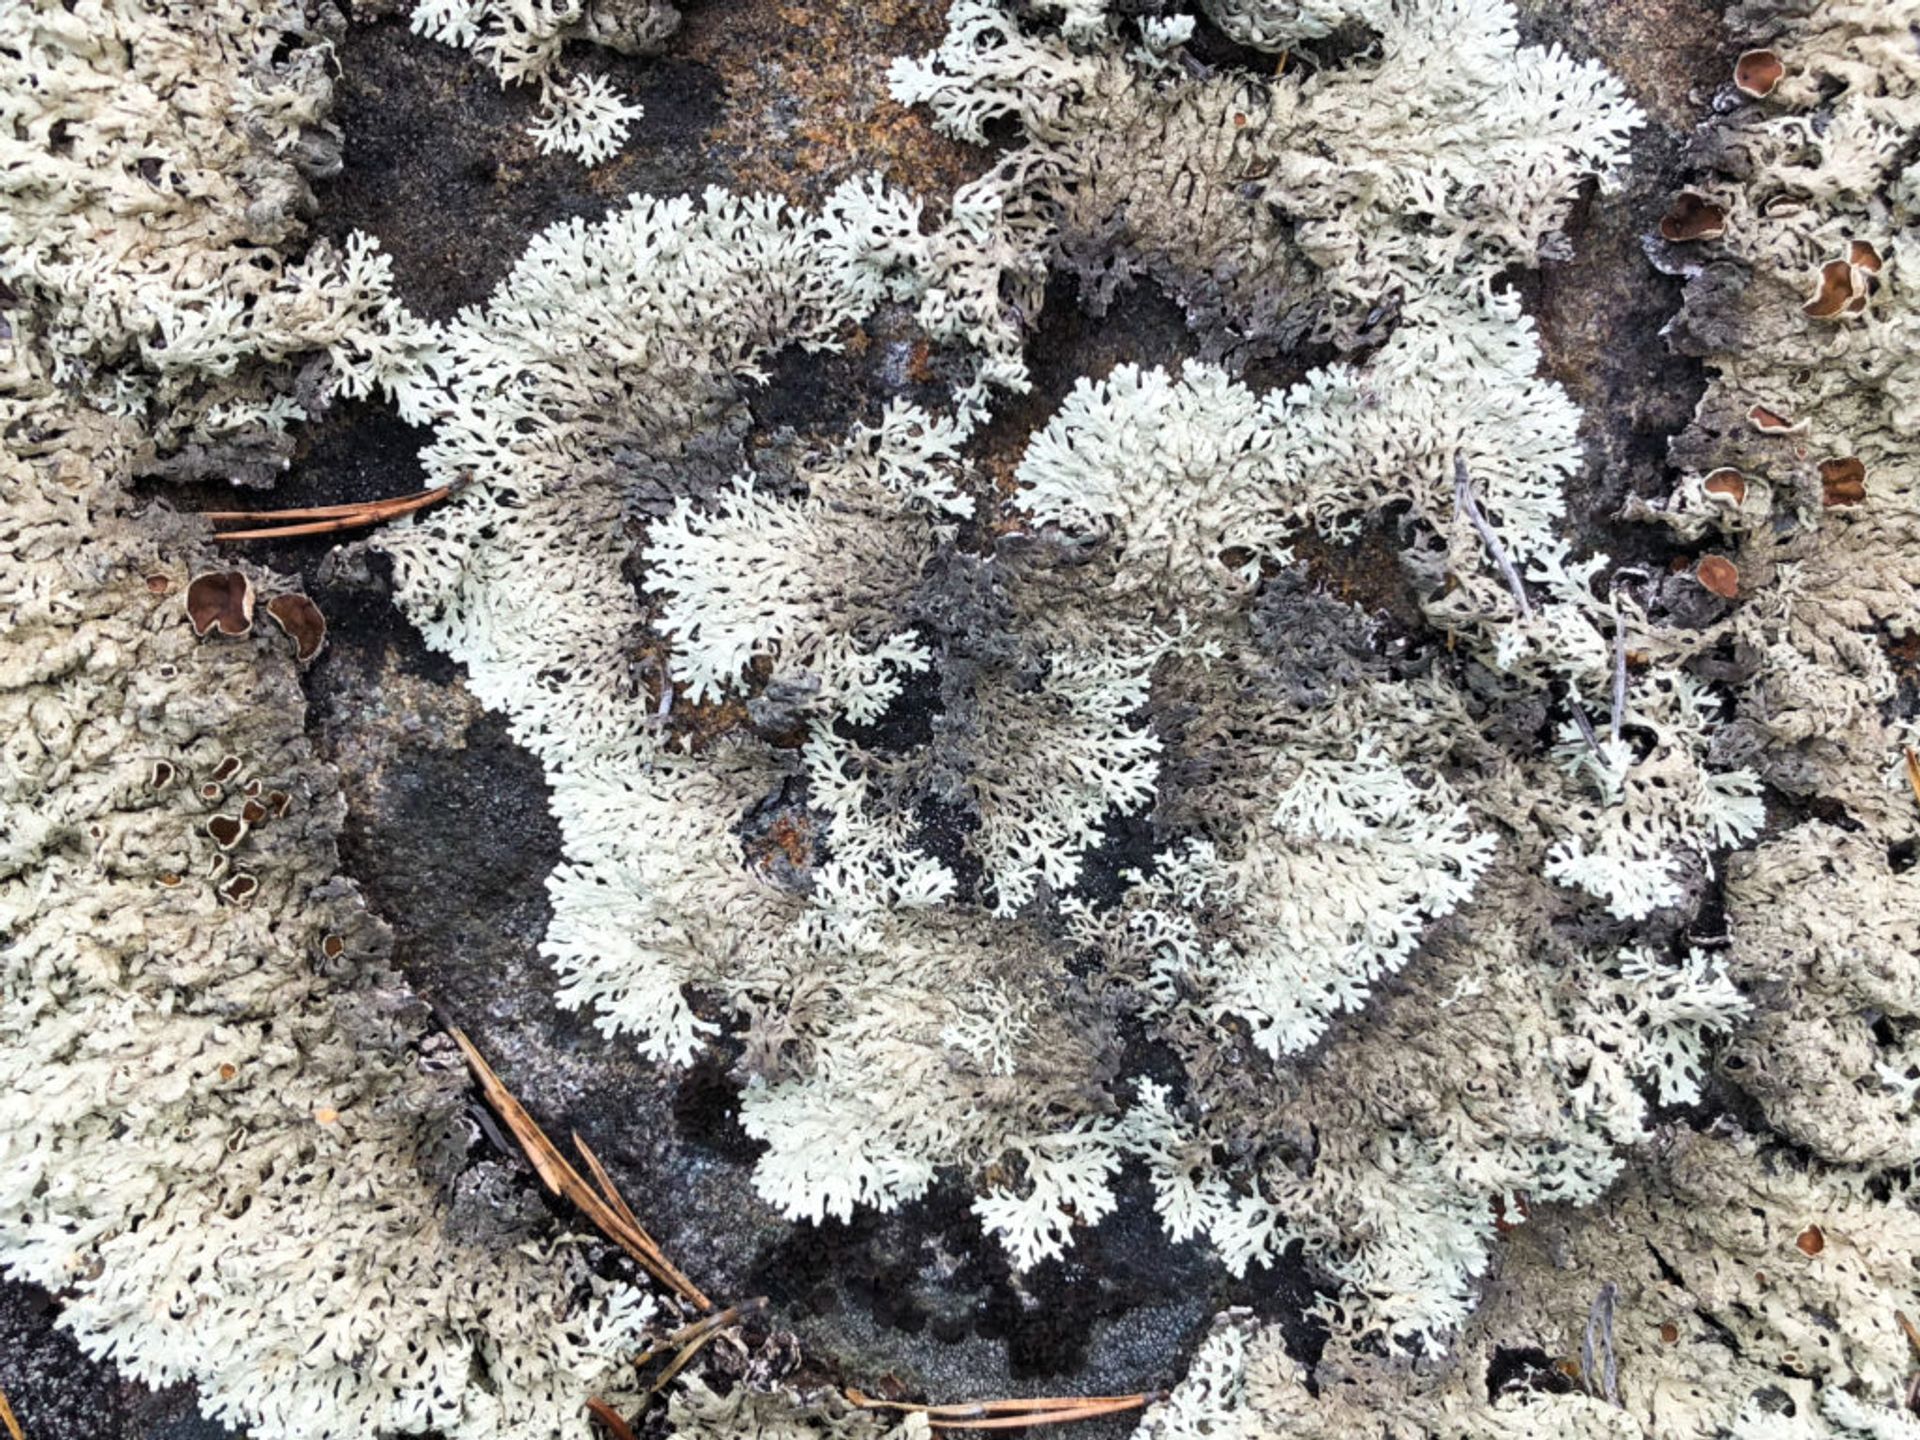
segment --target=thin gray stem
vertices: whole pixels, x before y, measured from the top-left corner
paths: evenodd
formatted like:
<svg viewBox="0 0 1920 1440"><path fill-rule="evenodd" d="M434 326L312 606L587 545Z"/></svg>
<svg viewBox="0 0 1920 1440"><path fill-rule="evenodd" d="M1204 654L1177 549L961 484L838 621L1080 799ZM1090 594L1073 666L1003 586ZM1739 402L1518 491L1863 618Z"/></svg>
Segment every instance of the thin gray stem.
<svg viewBox="0 0 1920 1440"><path fill-rule="evenodd" d="M1531 618L1533 612L1520 576L1493 529L1475 499L1464 457L1456 452L1454 459L1457 509L1466 516L1497 564L1515 598L1521 618Z"/></svg>
<svg viewBox="0 0 1920 1440"><path fill-rule="evenodd" d="M1613 685L1610 722L1610 737L1617 744L1621 738L1626 705L1628 674L1626 627L1625 618L1616 604L1613 664Z"/></svg>

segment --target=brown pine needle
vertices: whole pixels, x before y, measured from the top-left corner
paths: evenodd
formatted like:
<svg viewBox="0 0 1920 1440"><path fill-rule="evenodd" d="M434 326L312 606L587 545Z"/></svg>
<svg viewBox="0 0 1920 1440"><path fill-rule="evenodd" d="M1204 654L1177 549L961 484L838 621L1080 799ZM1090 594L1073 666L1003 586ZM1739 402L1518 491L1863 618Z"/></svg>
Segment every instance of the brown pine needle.
<svg viewBox="0 0 1920 1440"><path fill-rule="evenodd" d="M1920 1328L1916 1328L1915 1324L1903 1311L1895 1310L1895 1319L1905 1335L1916 1356L1920 1358Z"/></svg>
<svg viewBox="0 0 1920 1440"><path fill-rule="evenodd" d="M3 1423L10 1440L25 1440L22 1428L14 1413L4 1390L0 1388L0 1423Z"/></svg>
<svg viewBox="0 0 1920 1440"><path fill-rule="evenodd" d="M691 1341L683 1346L649 1389L646 1396L650 1400L660 1392L685 1368L701 1349L731 1324L746 1313L763 1309L767 1303L764 1296L731 1307L698 1323L695 1327L699 1332Z"/></svg>
<svg viewBox="0 0 1920 1440"><path fill-rule="evenodd" d="M442 487L409 495L325 506L258 511L244 510L199 512L202 518L215 523L260 519L293 521L323 519L356 514L369 510L418 506L451 492L451 486Z"/></svg>
<svg viewBox="0 0 1920 1440"><path fill-rule="evenodd" d="M278 511L201 511L201 517L216 525L250 520L271 522L263 526L214 534L214 539L224 541L288 538L325 533L377 523L420 510L452 494L454 486L443 486L413 495L331 506L296 508Z"/></svg>
<svg viewBox="0 0 1920 1440"><path fill-rule="evenodd" d="M621 1217L636 1230L645 1235L645 1230L623 1198L594 1152L577 1132L572 1132L571 1137L576 1148L587 1165L591 1177L609 1203Z"/></svg>
<svg viewBox="0 0 1920 1440"><path fill-rule="evenodd" d="M1122 1413L1136 1407L1131 1405L1090 1405L1069 1409L994 1416L990 1418L959 1420L929 1418L929 1427L938 1430L997 1430L1069 1423Z"/></svg>
<svg viewBox="0 0 1920 1440"><path fill-rule="evenodd" d="M449 1033L461 1049L485 1096L521 1146L535 1172L550 1191L570 1201L607 1236L655 1278L701 1310L712 1311L714 1303L669 1261L649 1235L623 1215L624 1203L617 1209L582 1179L515 1098L460 1029L449 1026Z"/></svg>
<svg viewBox="0 0 1920 1440"><path fill-rule="evenodd" d="M607 1430L614 1440L635 1440L634 1433L625 1419L611 1406L597 1397L590 1397L586 1402L586 1409Z"/></svg>
<svg viewBox="0 0 1920 1440"><path fill-rule="evenodd" d="M696 1349L715 1333L731 1324L746 1314L763 1310L767 1303L766 1297L758 1297L737 1304L717 1312L702 1316L664 1337L634 1358L633 1363L636 1368L644 1368L654 1360L671 1351L684 1355L689 1348Z"/></svg>
<svg viewBox="0 0 1920 1440"><path fill-rule="evenodd" d="M951 1429L1002 1429L1074 1422L1138 1409L1162 1397L1158 1391L1112 1396L1001 1399L941 1405L876 1400L851 1387L842 1393L858 1408L924 1414L932 1427Z"/></svg>
<svg viewBox="0 0 1920 1440"><path fill-rule="evenodd" d="M1913 749L1909 748L1904 750L1904 763L1907 776L1917 802L1920 802L1920 757Z"/></svg>

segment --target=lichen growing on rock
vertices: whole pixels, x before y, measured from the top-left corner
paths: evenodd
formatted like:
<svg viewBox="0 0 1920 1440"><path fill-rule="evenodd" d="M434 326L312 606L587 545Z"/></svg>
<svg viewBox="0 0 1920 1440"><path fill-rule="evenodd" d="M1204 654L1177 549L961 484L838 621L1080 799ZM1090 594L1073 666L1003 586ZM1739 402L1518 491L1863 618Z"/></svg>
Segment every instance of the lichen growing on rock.
<svg viewBox="0 0 1920 1440"><path fill-rule="evenodd" d="M371 241L298 249L306 177L330 166L325 31L305 11L48 4L0 18L13 156L0 230L7 313L7 633L0 641L7 1077L0 1224L9 1269L68 1292L67 1323L138 1377L196 1379L208 1411L269 1434L567 1432L590 1386L609 1394L655 1303L557 1235L507 1170L469 1156L447 1055L335 860L336 782L306 751L290 642L252 621L291 592L258 568L210 559L197 524L130 499L131 475L271 480L299 426L336 398L374 396L431 435L420 460L449 502L381 534L400 606L544 769L563 848L545 944L565 1003L664 1068L730 1053L759 1194L790 1218L842 1220L957 1185L1015 1273L1054 1264L1145 1193L1171 1240L1198 1239L1223 1267L1308 1266L1321 1347L1268 1317L1224 1316L1143 1434L1898 1435L1910 1357L1895 1316L1912 1286L1920 955L1899 673L1884 641L1913 628L1912 326L1899 269L1914 207L1912 6L1744 6L1734 18L1748 53L1655 256L1693 273L1676 336L1713 370L1670 499L1628 507L1690 552L1659 572L1585 551L1568 522L1582 417L1551 379L1512 271L1556 254L1578 194L1620 163L1637 112L1604 68L1525 41L1505 0L950 6L945 44L894 64L896 91L968 140L1014 121L1014 143L950 198L858 178L811 210L715 190L555 223L483 304L430 324L403 303ZM561 101L540 141L602 154L629 113L594 77L560 76L567 42L657 45L669 6L428 4L414 21ZM1154 282L1185 310L1195 354L1064 382L999 456L1050 276L1073 272L1096 310ZM748 397L785 356L833 352L883 307L925 341L924 390L798 438L753 445ZM818 1384L710 1370L682 1381L660 1413L681 1434L922 1434ZM1326 553L1364 533L1390 549L1407 602L1397 628L1319 582ZM1260 77L1197 58L1206 27L1308 60ZM777 810L809 837L761 865L744 839ZM1260 367L1311 343L1283 386Z"/></svg>
<svg viewBox="0 0 1920 1440"><path fill-rule="evenodd" d="M501 83L537 85L541 112L530 133L541 150L570 154L589 166L618 153L644 108L626 101L603 75L567 70L563 57L567 44L595 44L627 55L657 54L680 26L680 11L668 0L417 0L410 15L414 31L476 53L499 76Z"/></svg>

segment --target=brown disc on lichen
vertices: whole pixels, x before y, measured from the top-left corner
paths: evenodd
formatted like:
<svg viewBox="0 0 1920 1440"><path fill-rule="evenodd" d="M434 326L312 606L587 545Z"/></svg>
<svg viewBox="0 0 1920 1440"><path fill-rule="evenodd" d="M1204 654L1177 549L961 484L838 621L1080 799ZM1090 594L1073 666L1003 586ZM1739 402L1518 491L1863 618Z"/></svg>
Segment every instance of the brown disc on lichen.
<svg viewBox="0 0 1920 1440"><path fill-rule="evenodd" d="M1695 570L1696 578L1703 587L1715 594L1730 600L1738 596L1738 572L1733 563L1723 556L1709 555L1699 561Z"/></svg>
<svg viewBox="0 0 1920 1440"><path fill-rule="evenodd" d="M1882 268L1883 260L1876 248L1869 242L1862 240L1853 240L1849 248L1849 263L1857 269L1870 274L1877 274Z"/></svg>
<svg viewBox="0 0 1920 1440"><path fill-rule="evenodd" d="M1823 489L1823 504L1829 508L1857 505L1864 501L1866 472L1864 464L1858 457L1830 457L1821 461L1818 467Z"/></svg>
<svg viewBox="0 0 1920 1440"><path fill-rule="evenodd" d="M251 631L254 601L251 584L240 571L206 572L196 576L188 584L185 604L195 635L202 638L216 632L227 637L245 636Z"/></svg>
<svg viewBox="0 0 1920 1440"><path fill-rule="evenodd" d="M146 576L144 582L149 593L158 596L163 596L171 590L173 582L169 576L163 573L154 573Z"/></svg>
<svg viewBox="0 0 1920 1440"><path fill-rule="evenodd" d="M1684 191L1675 198L1669 210L1659 223L1658 231L1662 238L1671 242L1688 242L1717 238L1725 233L1725 210L1693 191Z"/></svg>
<svg viewBox="0 0 1920 1440"><path fill-rule="evenodd" d="M1796 1246L1805 1254L1811 1257L1819 1255L1824 1249L1824 1233L1818 1224L1809 1224L1796 1238Z"/></svg>
<svg viewBox="0 0 1920 1440"><path fill-rule="evenodd" d="M248 826L241 818L224 814L216 814L207 821L205 828L208 835L214 839L220 850L225 851L233 849L246 836Z"/></svg>
<svg viewBox="0 0 1920 1440"><path fill-rule="evenodd" d="M1703 488L1706 494L1726 498L1735 508L1743 504L1747 493L1746 479L1739 470L1729 467L1722 467L1711 472L1705 477Z"/></svg>
<svg viewBox="0 0 1920 1440"><path fill-rule="evenodd" d="M315 658L325 646L327 627L324 617L318 607L304 594L290 593L274 597L267 605L267 611L284 633L294 640L297 660L303 664Z"/></svg>
<svg viewBox="0 0 1920 1440"><path fill-rule="evenodd" d="M219 887L219 894L233 904L242 905L248 902L259 889L259 883L256 877L245 872L238 872Z"/></svg>
<svg viewBox="0 0 1920 1440"><path fill-rule="evenodd" d="M1767 49L1755 49L1744 52L1738 57L1734 70L1734 84L1741 92L1753 98L1764 98L1771 94L1785 73L1785 65L1776 53Z"/></svg>
<svg viewBox="0 0 1920 1440"><path fill-rule="evenodd" d="M1671 1321L1666 1321L1660 1326L1659 1333L1662 1343L1671 1345L1678 1341L1680 1333L1678 1325Z"/></svg>
<svg viewBox="0 0 1920 1440"><path fill-rule="evenodd" d="M1864 303L1864 292L1860 278L1852 264L1845 260L1833 260L1823 265L1813 294L1803 307L1804 314L1817 319L1833 319L1847 313L1856 300Z"/></svg>
<svg viewBox="0 0 1920 1440"><path fill-rule="evenodd" d="M1748 411L1748 418L1758 432L1770 434L1783 434L1796 433L1808 429L1808 422L1794 422L1777 412L1757 403Z"/></svg>
<svg viewBox="0 0 1920 1440"><path fill-rule="evenodd" d="M149 777L149 787L158 791L170 785L175 777L176 771L172 763L165 760L156 760L153 765Z"/></svg>

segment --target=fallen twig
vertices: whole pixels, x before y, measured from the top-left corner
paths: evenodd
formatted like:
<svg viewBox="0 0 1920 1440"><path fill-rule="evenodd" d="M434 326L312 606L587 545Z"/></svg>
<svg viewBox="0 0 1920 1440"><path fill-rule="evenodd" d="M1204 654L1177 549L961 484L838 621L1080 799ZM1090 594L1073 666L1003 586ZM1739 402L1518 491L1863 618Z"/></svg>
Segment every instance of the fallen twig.
<svg viewBox="0 0 1920 1440"><path fill-rule="evenodd" d="M0 1388L0 1423L3 1423L10 1440L25 1440L22 1428L14 1413L4 1390Z"/></svg>
<svg viewBox="0 0 1920 1440"><path fill-rule="evenodd" d="M450 1026L449 1033L462 1050L486 1098L520 1144L534 1170L550 1191L570 1201L652 1276L701 1310L711 1311L714 1303L671 1263L621 1199L615 1205L587 1184L552 1144L459 1028ZM596 1159L589 1159L590 1166L604 1177ZM608 1179L605 1186L617 1197Z"/></svg>
<svg viewBox="0 0 1920 1440"><path fill-rule="evenodd" d="M206 511L200 515L213 524L260 520L272 522L264 526L213 534L215 541L292 538L327 533L383 522L424 508L452 494L455 487L449 485L408 496L330 506L298 508L275 511Z"/></svg>

